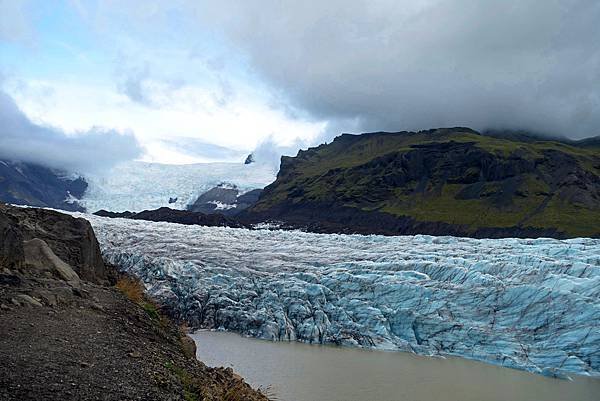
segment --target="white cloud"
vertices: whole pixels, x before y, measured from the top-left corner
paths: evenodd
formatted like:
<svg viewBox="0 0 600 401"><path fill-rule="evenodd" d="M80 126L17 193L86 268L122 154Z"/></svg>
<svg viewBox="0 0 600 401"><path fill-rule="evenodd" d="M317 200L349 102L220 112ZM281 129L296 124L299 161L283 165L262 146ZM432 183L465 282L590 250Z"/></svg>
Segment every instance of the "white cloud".
<svg viewBox="0 0 600 401"><path fill-rule="evenodd" d="M117 163L139 157L142 149L131 133L123 133L98 127L93 127L87 131L68 134L58 128L33 122L21 111L10 96L0 90L0 155L0 159L31 162L72 172L86 173L108 169Z"/></svg>
<svg viewBox="0 0 600 401"><path fill-rule="evenodd" d="M148 153L144 159L167 163L179 163L207 161L207 156L187 154L172 147L167 149L163 141L178 142L185 147L190 138L210 144L215 144L245 153L250 151L266 138L271 138L282 146L290 145L299 139L308 140L317 137L326 124L322 122L310 122L290 118L281 110L271 108L251 87L237 86L235 97L226 103L221 103L215 98L212 90L203 87L188 85L169 91L159 84L154 84L151 80L146 83L145 94L156 107L149 108L145 103L134 102L127 96L117 93L110 86L51 81L30 81L23 85L9 84L5 85L25 113L35 121L59 127L68 132L88 129L99 124L123 131L133 131Z"/></svg>

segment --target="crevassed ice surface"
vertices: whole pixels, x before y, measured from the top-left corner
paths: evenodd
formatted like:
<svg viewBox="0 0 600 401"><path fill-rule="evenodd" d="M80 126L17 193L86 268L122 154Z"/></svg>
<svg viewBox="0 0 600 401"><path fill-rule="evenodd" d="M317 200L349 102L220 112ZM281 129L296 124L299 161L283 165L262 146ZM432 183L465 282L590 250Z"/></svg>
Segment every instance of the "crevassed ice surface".
<svg viewBox="0 0 600 401"><path fill-rule="evenodd" d="M341 344L431 354L452 354L544 374L560 376L571 372L600 376L600 239L517 239L483 240L451 237L409 236L396 237L314 234L291 231L251 230L143 222L83 215L92 222L105 256L111 262L143 278L150 293L179 316L196 327L228 329L260 338Z"/></svg>
<svg viewBox="0 0 600 401"><path fill-rule="evenodd" d="M274 181L277 172L272 165L261 163L254 163L246 165L242 163L204 163L181 165L174 165L140 162L128 162L115 166L109 173L85 176L89 186L80 203L91 213L101 209L117 212L128 211L134 212L166 206L176 209L185 209L187 205L193 203L199 195L216 186L223 183L235 185L243 192L264 187ZM169 198L177 198L177 202L169 203Z"/></svg>

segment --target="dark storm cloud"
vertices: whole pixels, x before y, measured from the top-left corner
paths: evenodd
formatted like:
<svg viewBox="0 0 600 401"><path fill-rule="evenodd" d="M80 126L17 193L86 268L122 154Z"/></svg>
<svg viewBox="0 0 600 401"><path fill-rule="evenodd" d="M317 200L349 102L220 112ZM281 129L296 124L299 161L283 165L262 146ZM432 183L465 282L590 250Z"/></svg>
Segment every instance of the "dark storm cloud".
<svg viewBox="0 0 600 401"><path fill-rule="evenodd" d="M461 125L481 129L523 129L578 138L600 134L600 2L596 0L529 0L349 1L343 0L290 2L260 0L239 2L225 0L218 2L209 2L198 8L198 14L205 24L229 38L231 44L248 55L251 67L271 85L285 94L293 105L308 111L313 117L334 121L358 121L357 130L399 130Z"/></svg>
<svg viewBox="0 0 600 401"><path fill-rule="evenodd" d="M56 128L35 124L21 111L10 96L0 90L0 160L11 160L31 162L71 172L85 173L104 170L119 162L133 159L141 154L142 150L135 137L131 134L121 134L117 132L98 128L71 136Z"/></svg>

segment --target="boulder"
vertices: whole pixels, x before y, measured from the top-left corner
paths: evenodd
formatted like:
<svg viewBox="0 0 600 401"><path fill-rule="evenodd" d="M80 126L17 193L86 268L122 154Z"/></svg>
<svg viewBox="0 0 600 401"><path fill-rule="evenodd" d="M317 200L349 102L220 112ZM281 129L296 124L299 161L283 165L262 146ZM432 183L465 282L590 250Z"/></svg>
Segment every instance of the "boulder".
<svg viewBox="0 0 600 401"><path fill-rule="evenodd" d="M3 246L1 252L9 252L11 256L0 254L2 259L11 259L13 264L21 257L21 264L24 260L22 241L29 241L36 238L46 243L56 257L72 268L82 280L102 284L114 281L114 271L104 264L97 239L89 222L82 218L78 218L51 210L9 206L0 204L0 233L6 232L10 234L10 238L0 237L0 241L12 241L14 246Z"/></svg>
<svg viewBox="0 0 600 401"><path fill-rule="evenodd" d="M180 337L182 348L184 353L188 358L192 359L196 358L197 349L195 341L190 337L187 335L183 335Z"/></svg>
<svg viewBox="0 0 600 401"><path fill-rule="evenodd" d="M65 281L74 283L79 283L80 279L76 272L67 264L55 255L46 242L38 238L33 239L28 241L24 241L23 245L26 265L44 271L48 271Z"/></svg>
<svg viewBox="0 0 600 401"><path fill-rule="evenodd" d="M42 307L43 305L37 300L28 295L24 294L18 294L14 299L17 304L24 305Z"/></svg>
<svg viewBox="0 0 600 401"><path fill-rule="evenodd" d="M5 205L0 205L0 222L5 221L11 227L5 228L6 234L0 237L0 241L17 241L15 240L27 241L37 238L45 242L56 256L75 271L80 279L99 284L107 283L113 279L112 269L106 267L102 258L99 245L91 225L87 220L60 213L53 210L17 207ZM15 250L10 252L18 252L18 245ZM0 223L0 231L2 228L2 223Z"/></svg>

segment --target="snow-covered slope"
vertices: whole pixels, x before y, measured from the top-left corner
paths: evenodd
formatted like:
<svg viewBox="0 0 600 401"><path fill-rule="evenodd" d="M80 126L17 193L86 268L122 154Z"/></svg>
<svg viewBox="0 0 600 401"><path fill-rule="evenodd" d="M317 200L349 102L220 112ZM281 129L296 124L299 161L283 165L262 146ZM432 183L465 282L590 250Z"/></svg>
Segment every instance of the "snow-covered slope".
<svg viewBox="0 0 600 401"><path fill-rule="evenodd" d="M173 165L139 162L129 162L120 165L102 175L86 176L89 187L80 203L91 213L101 209L119 212L128 210L134 212L166 206L176 209L185 209L187 205L193 203L199 195L221 183L233 184L243 192L258 188L262 188L272 182L277 174L272 165L257 163L248 164L238 163L207 163L184 165ZM169 204L170 199L176 201Z"/></svg>
<svg viewBox="0 0 600 401"><path fill-rule="evenodd" d="M410 236L395 237L315 234L290 231L249 230L146 222L81 215L92 222L105 257L111 262L143 278L151 294L196 327L223 328L267 339L330 343L411 351L423 354L451 354L550 375L561 375L573 372L600 376L600 239L514 239L484 240L450 237Z"/></svg>

